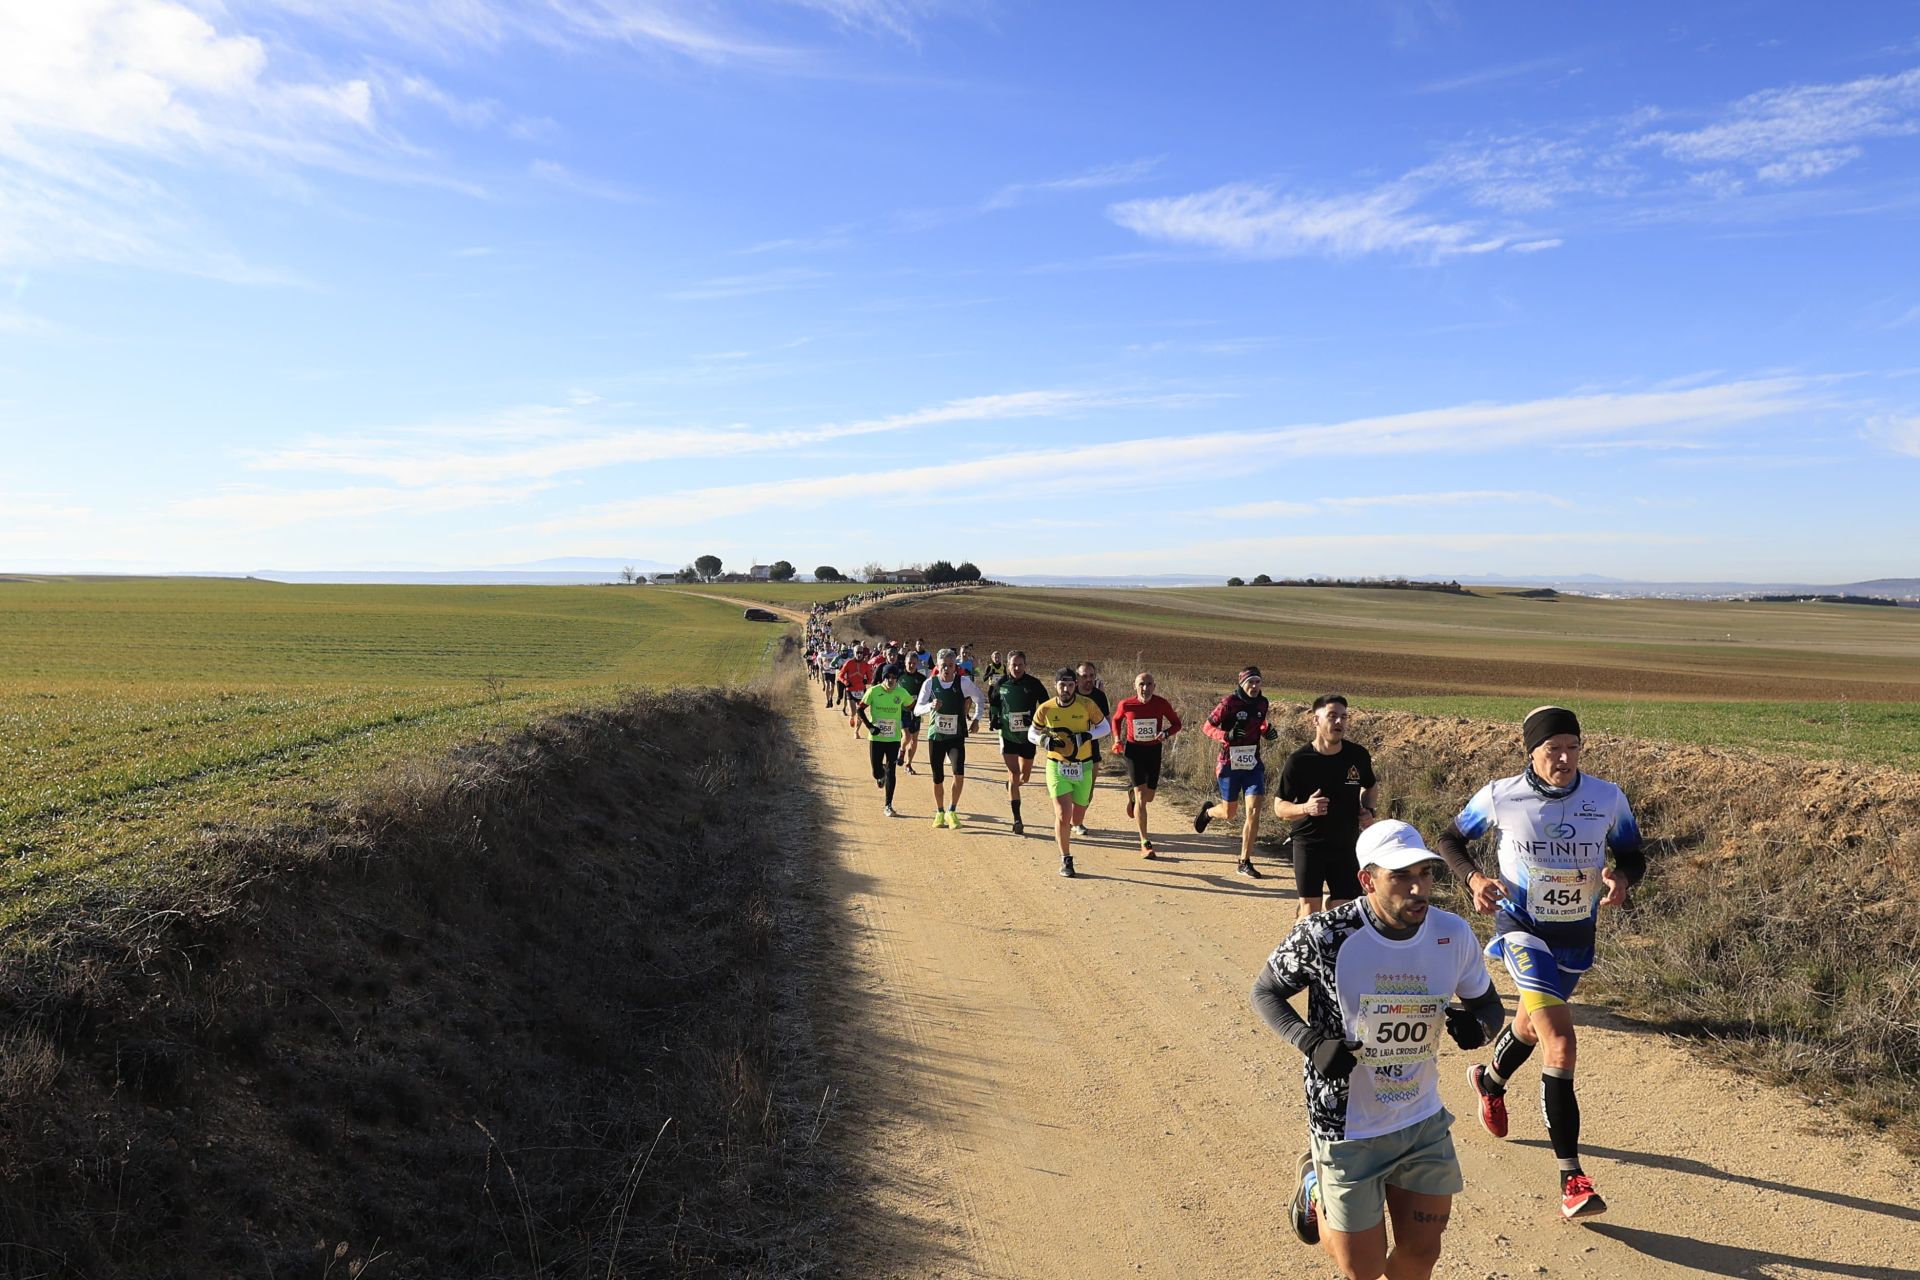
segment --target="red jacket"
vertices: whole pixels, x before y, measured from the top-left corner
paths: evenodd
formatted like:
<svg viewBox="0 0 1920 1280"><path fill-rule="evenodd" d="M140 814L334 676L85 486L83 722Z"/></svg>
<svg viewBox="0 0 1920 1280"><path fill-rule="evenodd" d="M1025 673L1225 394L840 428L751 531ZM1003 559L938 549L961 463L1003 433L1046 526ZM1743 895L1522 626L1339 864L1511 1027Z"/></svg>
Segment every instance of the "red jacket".
<svg viewBox="0 0 1920 1280"><path fill-rule="evenodd" d="M868 669L864 663L857 659L850 659L841 666L838 675L839 680L850 692L863 692L870 684Z"/></svg>
<svg viewBox="0 0 1920 1280"><path fill-rule="evenodd" d="M1269 730L1269 702L1264 694L1249 699L1242 690L1236 689L1222 700L1209 715L1202 729L1206 734L1222 744L1216 763L1216 772L1225 772L1229 767L1229 748L1233 746L1258 745Z"/></svg>

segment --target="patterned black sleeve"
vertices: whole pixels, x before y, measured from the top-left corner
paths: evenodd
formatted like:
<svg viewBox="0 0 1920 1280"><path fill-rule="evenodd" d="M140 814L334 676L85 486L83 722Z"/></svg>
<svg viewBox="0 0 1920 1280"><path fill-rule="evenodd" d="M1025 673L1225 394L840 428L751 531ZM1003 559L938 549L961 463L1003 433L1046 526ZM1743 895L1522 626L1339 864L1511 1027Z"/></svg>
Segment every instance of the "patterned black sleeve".
<svg viewBox="0 0 1920 1280"><path fill-rule="evenodd" d="M1343 941L1361 927L1360 905L1356 900L1329 912L1316 914L1299 923L1268 959L1268 969L1282 986L1308 992L1307 1025L1320 1037L1344 1040L1344 1025L1334 988L1336 956ZM1302 1062L1311 1131L1323 1139L1337 1140L1344 1137L1348 1092L1348 1080L1331 1080L1318 1075L1309 1057Z"/></svg>

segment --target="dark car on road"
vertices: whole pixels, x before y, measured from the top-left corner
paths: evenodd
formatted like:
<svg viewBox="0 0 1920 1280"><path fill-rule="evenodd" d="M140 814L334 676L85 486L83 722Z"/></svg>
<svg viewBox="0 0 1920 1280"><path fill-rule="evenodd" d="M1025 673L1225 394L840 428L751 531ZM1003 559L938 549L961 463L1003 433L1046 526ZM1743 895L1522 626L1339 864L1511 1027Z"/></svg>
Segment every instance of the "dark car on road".
<svg viewBox="0 0 1920 1280"><path fill-rule="evenodd" d="M744 612L744 620L757 621L779 621L778 616L771 611L761 608L746 608Z"/></svg>

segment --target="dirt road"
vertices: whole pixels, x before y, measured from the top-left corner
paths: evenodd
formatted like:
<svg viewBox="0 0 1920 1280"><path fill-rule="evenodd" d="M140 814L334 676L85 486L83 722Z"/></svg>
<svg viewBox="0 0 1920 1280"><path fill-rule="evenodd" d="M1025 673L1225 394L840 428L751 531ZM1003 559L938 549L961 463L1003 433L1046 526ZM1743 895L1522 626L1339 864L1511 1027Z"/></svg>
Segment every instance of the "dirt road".
<svg viewBox="0 0 1920 1280"><path fill-rule="evenodd" d="M1078 880L1061 880L1043 796L1027 792L1028 834L1010 834L1003 767L987 739L974 742L961 831L934 830L927 772L901 779L897 818L883 818L864 743L817 703L814 763L831 804L829 906L846 923L821 1017L841 1085L834 1129L861 1181L841 1273L850 1277L1317 1277L1337 1274L1323 1255L1296 1243L1285 1211L1305 1130L1297 1054L1260 1025L1246 999L1253 976L1294 915L1289 873L1254 883L1235 877L1230 835L1193 836L1183 813L1155 813L1161 861L1143 862L1121 831L1125 794L1105 776L1089 820L1096 836L1077 845ZM1473 1279L1540 1276L1920 1279L1920 1170L1871 1138L1834 1129L1826 1113L1735 1074L1694 1062L1677 1042L1582 1009L1580 1070L1586 1163L1613 1212L1584 1226L1562 1224L1531 1063L1514 1091L1512 1140L1497 1143L1477 1126L1464 1075L1470 1057L1446 1047L1441 1073L1468 1188L1456 1201L1439 1276Z"/></svg>

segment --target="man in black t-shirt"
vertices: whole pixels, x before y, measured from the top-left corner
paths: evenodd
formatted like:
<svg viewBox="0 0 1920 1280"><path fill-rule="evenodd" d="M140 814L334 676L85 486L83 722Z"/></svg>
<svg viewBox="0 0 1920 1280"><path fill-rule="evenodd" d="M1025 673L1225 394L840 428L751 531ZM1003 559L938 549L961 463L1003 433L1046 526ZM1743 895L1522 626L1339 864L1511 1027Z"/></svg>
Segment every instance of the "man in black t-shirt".
<svg viewBox="0 0 1920 1280"><path fill-rule="evenodd" d="M1359 832L1374 820L1377 782L1368 751L1345 739L1349 707L1343 694L1325 694L1312 703L1313 741L1293 752L1285 762L1274 800L1275 817L1292 823L1291 840L1300 918L1342 905L1361 896L1355 850Z"/></svg>

